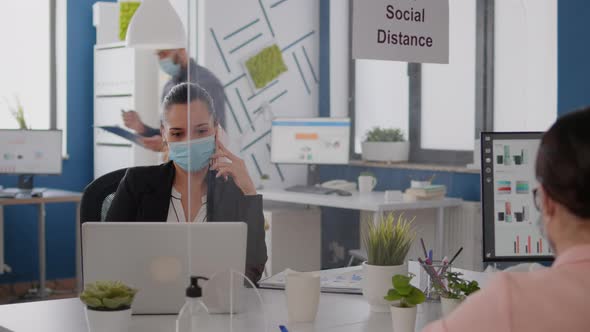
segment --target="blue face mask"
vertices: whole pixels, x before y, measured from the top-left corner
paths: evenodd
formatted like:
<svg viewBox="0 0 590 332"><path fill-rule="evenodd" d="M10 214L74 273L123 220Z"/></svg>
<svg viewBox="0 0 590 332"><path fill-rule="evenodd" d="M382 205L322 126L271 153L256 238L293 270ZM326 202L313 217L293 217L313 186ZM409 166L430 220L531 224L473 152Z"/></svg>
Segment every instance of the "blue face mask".
<svg viewBox="0 0 590 332"><path fill-rule="evenodd" d="M181 71L181 67L180 64L177 64L169 57L159 60L160 69L169 75L174 77L179 75Z"/></svg>
<svg viewBox="0 0 590 332"><path fill-rule="evenodd" d="M180 167L184 170L190 172L195 172L203 169L208 166L211 157L215 151L215 136L213 135L204 138L196 139L186 142L174 142L168 143L169 151L169 159L172 160ZM189 160L189 148L190 150L190 163Z"/></svg>

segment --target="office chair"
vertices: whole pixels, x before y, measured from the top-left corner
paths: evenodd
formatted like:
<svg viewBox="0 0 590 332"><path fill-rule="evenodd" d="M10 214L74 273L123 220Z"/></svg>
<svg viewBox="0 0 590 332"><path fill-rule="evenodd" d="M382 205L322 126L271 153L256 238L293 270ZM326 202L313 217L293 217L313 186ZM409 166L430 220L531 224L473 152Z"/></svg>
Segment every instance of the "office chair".
<svg viewBox="0 0 590 332"><path fill-rule="evenodd" d="M85 188L83 194L81 201L80 218L81 223L95 221L104 221L117 189L120 182L126 173L127 169L123 169L117 170L104 175L96 179Z"/></svg>

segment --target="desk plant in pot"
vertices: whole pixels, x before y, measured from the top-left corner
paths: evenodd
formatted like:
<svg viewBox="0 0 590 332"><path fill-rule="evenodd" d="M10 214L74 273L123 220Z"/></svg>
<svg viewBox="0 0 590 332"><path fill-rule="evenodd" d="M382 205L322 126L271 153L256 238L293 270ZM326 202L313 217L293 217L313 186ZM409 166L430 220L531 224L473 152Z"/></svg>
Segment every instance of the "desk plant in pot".
<svg viewBox="0 0 590 332"><path fill-rule="evenodd" d="M393 332L413 332L415 329L415 325L417 313L417 305L423 303L426 299L425 294L419 289L411 285L410 282L414 275L410 274L409 276L405 275L396 275L392 277L392 282L393 288L388 291L384 299L388 301L393 302L390 308L392 317Z"/></svg>
<svg viewBox="0 0 590 332"><path fill-rule="evenodd" d="M396 218L395 214L391 213L381 218L381 221L377 224L369 223L369 227L363 235L363 239L364 245L367 251L368 261L363 263L363 277L362 282L363 294L369 303L373 312L390 312L388 303L383 297L391 287L391 277L398 274L407 275L408 271L406 257L416 235L416 233L412 227L412 223L414 219L409 220L401 214Z"/></svg>
<svg viewBox="0 0 590 332"><path fill-rule="evenodd" d="M131 305L137 291L120 282L108 281L98 281L92 284L86 285L84 292L80 295L80 299L86 306L85 310L88 326L90 332L127 332L131 319Z"/></svg>
<svg viewBox="0 0 590 332"><path fill-rule="evenodd" d="M445 275L447 282L447 291L442 292L441 297L441 303L443 316L447 316L461 304L464 300L466 298L480 289L477 281L467 281L462 278L461 273L453 272L447 272Z"/></svg>
<svg viewBox="0 0 590 332"><path fill-rule="evenodd" d="M21 102L19 97L15 95L15 104L11 104L9 100L6 98L4 98L4 101L10 113L11 113L15 120L18 124L20 130L27 130L31 128L28 126L26 121L24 109Z"/></svg>
<svg viewBox="0 0 590 332"><path fill-rule="evenodd" d="M271 185L271 180L269 175L267 174L262 174L260 178L260 184L258 189L270 189Z"/></svg>
<svg viewBox="0 0 590 332"><path fill-rule="evenodd" d="M362 156L363 160L372 161L398 162L409 161L409 142L405 139L403 131L401 129L393 128L385 128L375 127L366 133L365 141L362 144Z"/></svg>

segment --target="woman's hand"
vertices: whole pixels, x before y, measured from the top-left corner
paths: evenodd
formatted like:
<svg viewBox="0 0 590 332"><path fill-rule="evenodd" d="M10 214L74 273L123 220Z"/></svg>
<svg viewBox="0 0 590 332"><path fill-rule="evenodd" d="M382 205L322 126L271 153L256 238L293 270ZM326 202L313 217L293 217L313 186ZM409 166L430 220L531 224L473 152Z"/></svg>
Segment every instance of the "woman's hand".
<svg viewBox="0 0 590 332"><path fill-rule="evenodd" d="M231 152L218 140L216 140L217 150L215 154L211 158L214 163L211 168L212 169L217 171L217 177L224 177L231 176L234 182L245 195L256 195L255 185L250 177L244 161L240 158L236 156ZM224 158L228 158L230 162L223 161Z"/></svg>
<svg viewBox="0 0 590 332"><path fill-rule="evenodd" d="M148 149L157 152L162 152L164 149L164 145L163 141L162 136L158 135L150 137L142 137L140 141L143 146Z"/></svg>
<svg viewBox="0 0 590 332"><path fill-rule="evenodd" d="M125 126L135 131L140 135L144 134L146 130L145 126L141 120L140 116L139 115L136 111L131 110L129 111L122 111L122 116L124 123Z"/></svg>

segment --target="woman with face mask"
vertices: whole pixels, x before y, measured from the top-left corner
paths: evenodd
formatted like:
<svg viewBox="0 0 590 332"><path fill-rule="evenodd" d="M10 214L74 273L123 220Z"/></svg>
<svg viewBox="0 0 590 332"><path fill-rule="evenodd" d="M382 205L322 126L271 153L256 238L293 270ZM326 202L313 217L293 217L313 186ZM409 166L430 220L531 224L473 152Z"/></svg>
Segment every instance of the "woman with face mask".
<svg viewBox="0 0 590 332"><path fill-rule="evenodd" d="M541 213L540 226L557 256L551 268L530 272L501 272L480 291L470 297L449 316L427 327L424 332L461 332L465 331L492 332L500 331L511 332L533 331L538 332L553 332L557 331L578 332L590 331L590 320L588 316L590 304L590 107L561 117L543 136L536 161L536 175L540 186L534 190L535 206Z"/></svg>
<svg viewBox="0 0 590 332"><path fill-rule="evenodd" d="M190 58L185 49L168 49L164 50L159 50L155 53L158 58L160 69L170 77L163 87L161 98L162 102L174 86L182 83L190 81L199 85L209 93L214 104L216 105L215 112L217 122L224 128L225 126L225 94L223 85L216 76L216 75L206 68L197 64L194 59ZM145 124L136 111L130 110L122 112L123 121L125 126L133 130L142 137L141 144L146 148L155 151L163 151L164 147L163 140L159 128L153 128Z"/></svg>
<svg viewBox="0 0 590 332"><path fill-rule="evenodd" d="M264 220L262 209L262 197L256 193L255 186L248 173L245 163L226 148L217 138L219 125L215 116L213 101L207 92L194 83L183 83L174 87L164 99L163 106L161 133L169 152L169 162L156 166L130 168L121 182L106 217L107 221L203 222L243 221L248 224L248 234L246 275L256 282L260 279L267 258L265 241Z"/></svg>

